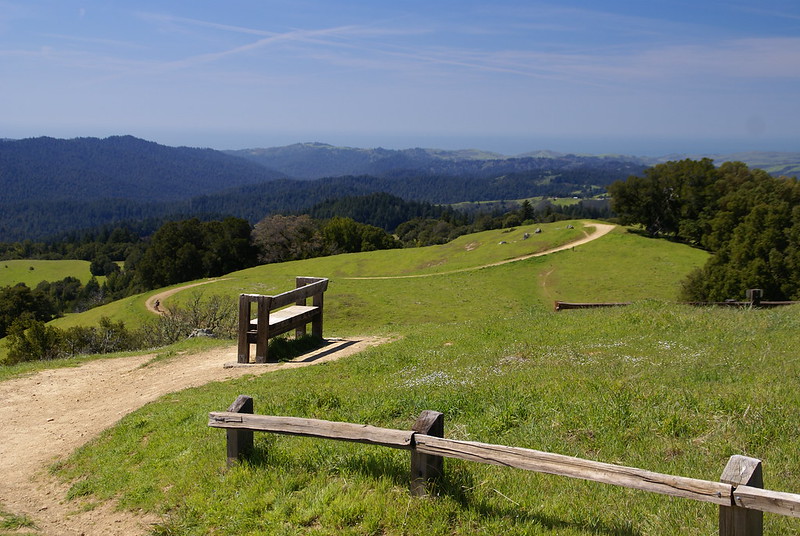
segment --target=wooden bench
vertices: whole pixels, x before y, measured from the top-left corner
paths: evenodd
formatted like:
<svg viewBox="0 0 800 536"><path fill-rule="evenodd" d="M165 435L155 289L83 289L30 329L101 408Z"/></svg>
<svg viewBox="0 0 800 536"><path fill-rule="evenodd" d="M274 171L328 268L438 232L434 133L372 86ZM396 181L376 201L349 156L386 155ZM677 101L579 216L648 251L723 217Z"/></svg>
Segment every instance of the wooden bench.
<svg viewBox="0 0 800 536"><path fill-rule="evenodd" d="M306 277L296 277L296 289L273 296L250 294L241 294L239 301L238 350L237 363L250 363L250 344L256 344L255 363L264 363L268 362L268 339L294 329L297 337L305 336L307 323L312 323L312 335L321 338L323 330L323 294L327 288L328 278ZM257 307L256 318L250 319L254 302ZM309 298L313 299L311 305L305 305Z"/></svg>

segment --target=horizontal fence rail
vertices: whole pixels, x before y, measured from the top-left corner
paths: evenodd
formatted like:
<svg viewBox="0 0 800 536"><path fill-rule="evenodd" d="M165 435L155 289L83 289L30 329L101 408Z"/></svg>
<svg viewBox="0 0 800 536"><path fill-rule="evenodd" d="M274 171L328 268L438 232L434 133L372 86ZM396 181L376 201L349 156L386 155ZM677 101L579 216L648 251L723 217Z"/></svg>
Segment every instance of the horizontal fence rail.
<svg viewBox="0 0 800 536"><path fill-rule="evenodd" d="M214 412L209 414L209 426L221 428L268 432L283 434L323 438L362 443L405 449L411 449L414 432L382 428L366 425L304 418L254 415L230 412Z"/></svg>
<svg viewBox="0 0 800 536"><path fill-rule="evenodd" d="M211 412L207 426L228 430L228 463L233 464L252 448L252 435L254 431L340 440L411 450L411 491L416 495L428 494L433 483L443 472L442 458L449 458L510 467L536 472L575 478L715 504L720 507L720 536L760 536L763 530L762 511L800 518L800 495L763 489L760 460L736 455L731 457L719 482L658 473L645 470L524 448L443 438L443 414L429 410L422 413L410 430L389 429L360 424L291 417L253 415L252 398L242 395L231 406L227 412Z"/></svg>
<svg viewBox="0 0 800 536"><path fill-rule="evenodd" d="M727 506L732 505L733 486L721 483L663 474L633 468L522 448L432 437L418 434L414 436L415 448L422 453L490 464L506 466L531 471L575 478L609 484L678 497Z"/></svg>

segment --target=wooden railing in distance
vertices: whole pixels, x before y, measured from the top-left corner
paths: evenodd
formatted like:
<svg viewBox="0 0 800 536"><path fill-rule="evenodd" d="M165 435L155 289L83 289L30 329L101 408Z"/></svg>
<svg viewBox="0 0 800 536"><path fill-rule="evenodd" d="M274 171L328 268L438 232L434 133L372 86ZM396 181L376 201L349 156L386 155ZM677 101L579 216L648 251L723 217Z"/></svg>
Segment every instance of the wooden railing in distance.
<svg viewBox="0 0 800 536"><path fill-rule="evenodd" d="M443 414L428 410L422 413L410 431L380 428L367 425L291 417L251 415L252 407L246 402L250 397L240 396L227 412L213 412L209 414L208 426L229 430L228 459L231 464L252 448L252 441L234 439L236 446L232 452L230 431L247 432L259 431L348 441L411 450L411 492L415 495L427 495L437 479L443 472L443 457L497 465L587 480L720 505L720 536L760 536L763 532L762 511L800 518L800 495L763 489L761 460L735 455L731 457L719 482L658 473L640 469L523 448L443 438ZM242 413L232 409L237 406L246 408Z"/></svg>
<svg viewBox="0 0 800 536"><path fill-rule="evenodd" d="M631 305L631 302L620 302L598 303L580 303L570 302L554 301L554 311L559 311L569 309L576 309L597 308L626 306Z"/></svg>

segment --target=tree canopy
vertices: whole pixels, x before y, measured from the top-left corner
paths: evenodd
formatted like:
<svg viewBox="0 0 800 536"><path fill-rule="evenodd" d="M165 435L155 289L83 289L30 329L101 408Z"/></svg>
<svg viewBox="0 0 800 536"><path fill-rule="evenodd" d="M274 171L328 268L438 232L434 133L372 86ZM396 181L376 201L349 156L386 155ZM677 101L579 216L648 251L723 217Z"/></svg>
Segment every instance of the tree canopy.
<svg viewBox="0 0 800 536"><path fill-rule="evenodd" d="M683 285L683 297L689 300L704 300L719 301L732 298L742 298L748 288L763 288L768 299L800 299L800 185L796 178L774 177L759 169L750 169L742 162L727 162L717 168L709 158L698 161L688 160L660 164L645 171L644 177L632 176L609 186L613 207L623 224L640 224L653 236L669 236L712 251L714 255L703 268L690 275Z"/></svg>

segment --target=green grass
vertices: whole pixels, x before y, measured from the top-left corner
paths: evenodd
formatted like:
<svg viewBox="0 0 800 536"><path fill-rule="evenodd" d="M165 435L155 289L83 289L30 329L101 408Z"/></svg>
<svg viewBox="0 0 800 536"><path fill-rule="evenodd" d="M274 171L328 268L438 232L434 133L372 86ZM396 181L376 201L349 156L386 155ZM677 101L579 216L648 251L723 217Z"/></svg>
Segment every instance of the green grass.
<svg viewBox="0 0 800 536"><path fill-rule="evenodd" d="M0 536L12 535L19 536L25 534L32 534L29 532L22 532L23 529L36 529L35 523L28 517L24 515L15 515L0 508Z"/></svg>
<svg viewBox="0 0 800 536"><path fill-rule="evenodd" d="M8 260L0 262L0 286L12 286L18 283L25 283L28 287L34 288L43 280L52 282L61 280L68 276L76 277L84 284L92 278L89 270L90 262L81 260Z"/></svg>
<svg viewBox="0 0 800 536"><path fill-rule="evenodd" d="M650 298L666 300L677 300L681 280L694 268L704 265L710 256L707 252L664 240L647 239L620 228L599 240L547 257L547 268L540 275L543 296L553 301L571 301L620 302Z"/></svg>
<svg viewBox="0 0 800 536"><path fill-rule="evenodd" d="M800 322L797 307L765 311L700 309L646 300L627 308L560 313L532 310L486 321L482 318L409 328L402 340L329 364L206 386L167 396L124 418L118 425L54 470L74 485L70 496L101 500L116 498L122 507L161 513L164 521L154 534L475 534L618 535L715 534L718 514L714 506L580 481L469 462L445 460L446 475L433 499L411 498L408 493L408 452L370 446L256 433L256 452L249 461L226 472L224 431L206 427L207 412L224 409L241 393L253 395L258 413L330 419L408 429L422 409L443 411L446 437L526 447L716 481L732 453L762 458L768 489L800 491L800 465L794 408L800 403L800 362L796 355ZM766 515L766 534L794 534L798 527L795 519Z"/></svg>

